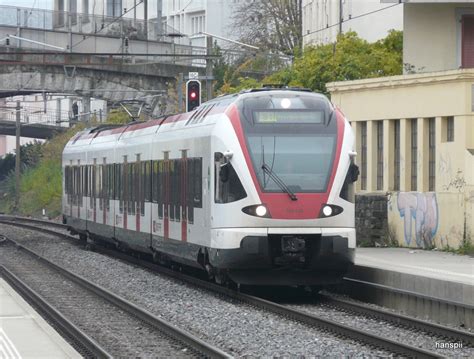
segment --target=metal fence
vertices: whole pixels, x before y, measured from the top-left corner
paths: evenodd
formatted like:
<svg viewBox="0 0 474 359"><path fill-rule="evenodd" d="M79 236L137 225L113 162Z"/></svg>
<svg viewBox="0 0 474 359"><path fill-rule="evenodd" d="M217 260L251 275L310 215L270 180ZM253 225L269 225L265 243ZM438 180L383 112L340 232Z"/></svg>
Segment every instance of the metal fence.
<svg viewBox="0 0 474 359"><path fill-rule="evenodd" d="M157 18L146 21L134 18L132 13L117 17L106 16L82 13L75 13L42 9L34 9L19 7L0 5L0 25L55 31L69 31L84 34L100 34L108 36L125 37L133 39L171 42L171 38L177 36L183 36L170 26L162 24Z"/></svg>
<svg viewBox="0 0 474 359"><path fill-rule="evenodd" d="M37 111L30 111L23 109L18 110L14 109L10 110L0 109L0 120L5 121L9 121L16 122L17 112L19 112L20 116L20 120L21 124L39 124L43 125L56 126L69 127L69 122L72 118L72 113L69 111L53 111L49 112Z"/></svg>

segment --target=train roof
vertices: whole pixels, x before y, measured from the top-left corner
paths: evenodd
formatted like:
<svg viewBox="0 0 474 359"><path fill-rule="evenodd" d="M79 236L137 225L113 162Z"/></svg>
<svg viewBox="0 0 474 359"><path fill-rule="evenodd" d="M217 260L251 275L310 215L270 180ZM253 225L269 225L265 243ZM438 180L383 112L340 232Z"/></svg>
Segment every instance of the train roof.
<svg viewBox="0 0 474 359"><path fill-rule="evenodd" d="M187 119L187 123L194 120L198 120L212 113L224 112L227 107L234 103L240 98L250 96L267 92L283 93L289 91L308 95L309 94L313 95L322 99L328 99L325 95L314 92L310 89L297 87L290 87L278 85L265 85L259 88L246 89L234 94L222 95L203 103L198 107L192 111L184 113L166 115L147 121L132 121L124 125L105 124L85 129L77 134L69 141L73 143L80 139L93 138L99 136L116 134L154 126L160 126L165 123L175 122Z"/></svg>

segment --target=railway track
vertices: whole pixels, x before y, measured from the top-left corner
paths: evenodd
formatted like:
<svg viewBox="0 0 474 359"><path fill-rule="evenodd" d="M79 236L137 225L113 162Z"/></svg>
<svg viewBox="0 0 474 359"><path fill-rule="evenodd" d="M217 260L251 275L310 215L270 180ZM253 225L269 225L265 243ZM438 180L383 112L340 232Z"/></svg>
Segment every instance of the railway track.
<svg viewBox="0 0 474 359"><path fill-rule="evenodd" d="M49 261L40 254L16 241L6 239L22 251L21 260L8 261L7 267L2 266L0 270L5 279L15 287L21 294L50 318L62 333L68 333L67 338L71 340L80 353L88 357L106 358L110 357L153 356L157 354L165 356L188 358L198 357L221 358L230 358L230 355L187 332L161 319L103 288ZM73 317L81 324L74 325L65 316ZM146 347L145 353L138 352L136 348L140 347ZM89 331L94 334L90 336L83 333Z"/></svg>
<svg viewBox="0 0 474 359"><path fill-rule="evenodd" d="M104 358L111 358L111 355L97 343L58 311L45 300L34 290L4 266L0 264L0 276L35 308L41 315L51 323L64 338L67 338L68 342L84 357Z"/></svg>
<svg viewBox="0 0 474 359"><path fill-rule="evenodd" d="M239 301L308 325L313 327L317 327L340 336L353 339L375 347L384 349L398 355L424 358L441 357L438 353L402 343L374 334L302 311L293 309L287 306L216 285L175 271L108 248L100 247L96 249L102 253L142 266L154 271L211 291ZM412 330L421 330L438 338L461 341L466 345L471 347L474 343L474 336L470 333L386 311L347 301L326 296L322 299L330 305L341 310L378 319ZM65 235L43 227L48 224L44 222L40 231L72 240L77 241L75 237ZM35 226L24 226L19 223L15 224L34 230Z"/></svg>

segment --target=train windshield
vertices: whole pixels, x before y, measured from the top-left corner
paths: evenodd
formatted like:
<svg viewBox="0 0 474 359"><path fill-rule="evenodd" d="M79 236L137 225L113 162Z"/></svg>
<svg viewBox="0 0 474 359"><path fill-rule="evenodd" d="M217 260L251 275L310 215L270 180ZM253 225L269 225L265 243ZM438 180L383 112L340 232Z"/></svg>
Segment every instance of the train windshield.
<svg viewBox="0 0 474 359"><path fill-rule="evenodd" d="M277 94L268 94L244 99L240 105L241 116L248 149L262 190L266 192L284 192L285 185L292 193L317 192L322 192L326 191L334 157L336 142L336 122L333 116L333 110L328 100L324 97L308 94ZM276 183L282 181L284 185Z"/></svg>

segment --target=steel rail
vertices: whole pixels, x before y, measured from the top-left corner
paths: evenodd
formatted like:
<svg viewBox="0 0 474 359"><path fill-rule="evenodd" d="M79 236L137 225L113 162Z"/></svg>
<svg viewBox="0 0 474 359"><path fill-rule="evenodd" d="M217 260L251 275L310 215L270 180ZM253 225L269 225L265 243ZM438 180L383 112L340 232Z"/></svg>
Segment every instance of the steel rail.
<svg viewBox="0 0 474 359"><path fill-rule="evenodd" d="M62 223L45 220L34 218L22 217L18 216L0 215L0 222L4 220L16 222L16 221L23 222L28 222L46 225L59 228L66 229L68 228L68 225L62 224Z"/></svg>
<svg viewBox="0 0 474 359"><path fill-rule="evenodd" d="M139 265L158 273L163 274L201 289L205 289L225 296L267 311L296 321L310 326L320 328L328 332L348 338L398 354L410 357L423 358L442 358L436 353L415 347L373 334L327 319L321 318L311 314L289 308L283 305L237 291L178 272L115 250L109 249L102 247L96 247L97 252L101 253Z"/></svg>
<svg viewBox="0 0 474 359"><path fill-rule="evenodd" d="M410 328L414 328L445 338L453 339L462 341L463 343L471 346L474 345L474 334L464 331L411 317L406 316L402 314L390 312L389 311L372 307L342 299L320 294L321 297L329 304L339 309L340 308L348 312L356 313L390 322L398 326L402 326Z"/></svg>
<svg viewBox="0 0 474 359"><path fill-rule="evenodd" d="M132 256L118 251L99 246L96 248L97 252L140 265L158 273L163 274L182 281L197 287L206 289L226 296L265 310L297 321L311 326L321 328L324 330L371 345L388 350L394 353L418 358L435 358L442 357L437 353L402 343L370 333L327 319L321 318L311 314L289 308L283 305L260 298L252 296L199 279ZM77 241L77 238L50 230L41 228L37 230L53 235ZM451 331L451 328L440 326L445 334L441 336L456 337L457 331ZM467 336L468 342L471 343L470 333L459 331ZM7 224L22 226L24 224L12 222ZM30 229L35 230L35 227L26 225ZM397 313L392 315L397 318ZM367 315L375 315L373 312ZM425 323L429 326L432 323ZM451 334L445 335L450 332Z"/></svg>
<svg viewBox="0 0 474 359"><path fill-rule="evenodd" d="M97 358L112 358L112 356L96 342L55 309L35 291L26 284L19 278L4 266L0 264L0 273L4 280L13 288L45 318L49 320L58 331L65 336L72 345L78 350L80 354L86 357Z"/></svg>
<svg viewBox="0 0 474 359"><path fill-rule="evenodd" d="M138 318L147 324L168 336L182 343L209 358L232 358L232 356L218 348L207 343L188 332L177 327L172 324L137 306L131 302L113 293L108 290L93 283L81 276L73 273L59 266L42 256L38 253L17 241L7 238L7 240L11 242L18 248L23 250L51 268L55 270L77 284L99 296L128 313ZM56 235L62 235L57 232Z"/></svg>

